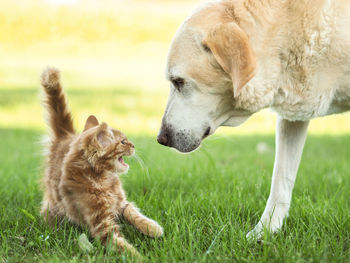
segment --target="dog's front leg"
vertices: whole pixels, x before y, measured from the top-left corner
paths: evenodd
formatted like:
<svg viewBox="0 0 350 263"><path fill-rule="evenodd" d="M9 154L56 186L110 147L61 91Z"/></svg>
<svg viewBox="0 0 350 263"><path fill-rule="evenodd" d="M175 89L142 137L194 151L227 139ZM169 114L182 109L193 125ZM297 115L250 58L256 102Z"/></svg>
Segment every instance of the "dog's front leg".
<svg viewBox="0 0 350 263"><path fill-rule="evenodd" d="M268 230L272 232L276 232L282 227L283 221L288 214L295 180L307 134L307 129L309 121L298 121L292 122L278 118L276 130L276 142L275 161L272 179L272 183L270 193L266 207L260 220L253 230L247 234L247 238L261 238L265 227Z"/></svg>

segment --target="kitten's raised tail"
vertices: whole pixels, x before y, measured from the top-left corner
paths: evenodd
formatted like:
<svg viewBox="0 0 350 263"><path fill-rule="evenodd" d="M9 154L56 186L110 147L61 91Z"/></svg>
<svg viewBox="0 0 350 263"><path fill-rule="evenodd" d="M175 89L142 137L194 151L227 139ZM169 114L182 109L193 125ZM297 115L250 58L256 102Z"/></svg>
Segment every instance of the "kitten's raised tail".
<svg viewBox="0 0 350 263"><path fill-rule="evenodd" d="M51 67L47 67L43 72L41 76L41 84L44 90L45 94L44 104L48 112L48 123L53 132L53 135L57 138L63 137L75 133L71 114L68 108L66 97L63 91L60 81L60 73L58 69Z"/></svg>

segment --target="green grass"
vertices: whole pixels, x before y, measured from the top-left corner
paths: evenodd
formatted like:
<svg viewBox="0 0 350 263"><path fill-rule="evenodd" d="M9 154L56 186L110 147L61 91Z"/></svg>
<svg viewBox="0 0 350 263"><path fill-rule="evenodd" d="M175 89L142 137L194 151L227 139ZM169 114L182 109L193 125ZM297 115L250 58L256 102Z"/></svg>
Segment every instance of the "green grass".
<svg viewBox="0 0 350 263"><path fill-rule="evenodd" d="M151 262L350 262L350 252L349 192L350 186L348 163L350 136L310 136L307 142L294 192L293 203L288 220L279 234L265 237L262 244L248 243L244 236L257 222L264 208L270 185L270 176L273 164L273 136L266 136L238 136L214 137L206 141L200 150L189 155L181 155L157 144L154 137L142 136L130 136L137 148L137 154L144 162L138 162L135 158L127 160L131 166L130 172L122 178L129 199L135 201L145 214L160 222L165 231L165 237L155 240L144 236L128 225L123 225L124 236ZM40 153L42 148L39 142L42 132L28 129L11 129L1 128L0 135L2 141L0 151L1 168L0 173L0 227L0 262L113 262L118 258L123 261L128 259L124 257L120 258L114 249L105 250L93 241L95 249L89 254L81 252L77 244L77 238L87 230L72 226L67 222L57 231L53 231L45 225L39 215L39 209L42 196L39 185L42 172L43 158ZM269 150L263 154L256 153L256 145L260 142L264 142L269 146Z"/></svg>
<svg viewBox="0 0 350 263"><path fill-rule="evenodd" d="M122 178L129 199L135 201L145 214L159 221L165 230L165 237L155 240L144 236L128 225L123 225L124 236L151 262L350 262L349 188L350 113L311 121L310 131L295 188L290 216L279 234L265 237L261 244L247 242L245 235L258 221L269 193L274 154L273 131L276 118L267 111L257 114L241 127L221 129L216 136L207 139L199 150L189 155L181 155L156 143L155 138L167 100L168 86L163 75L168 47L175 30L198 1L148 0L124 1L84 1L72 6L48 6L46 1L0 1L0 58L0 262L127 262L127 257L120 257L114 249L104 249L93 241L95 249L87 255L78 248L77 239L86 229L74 227L68 221L55 232L45 225L39 215L41 198L40 181L43 169L42 147L39 142L45 130L39 96L39 75L45 64L60 67L77 128L81 128L88 115L94 114L100 119L125 132L135 143L140 161L130 158L131 171ZM266 142L270 149L262 155L256 149L259 142Z"/></svg>
<svg viewBox="0 0 350 263"><path fill-rule="evenodd" d="M135 144L140 161L130 158L131 171L122 178L130 200L135 201L145 214L157 220L164 226L165 234L163 238L154 240L144 236L128 225L123 225L124 236L151 262L285 262L348 262L350 258L349 188L350 184L347 159L350 154L350 141L348 121L350 114L328 117L311 123L310 135L308 139L295 188L290 216L279 234L265 237L262 244L248 243L244 235L257 223L265 205L269 192L274 155L274 137L271 132L274 125L274 118L266 112L258 114L240 128L222 130L204 142L199 150L188 155L183 155L157 144L155 138L156 132L159 127L167 96L166 88L151 90L132 85L86 85L75 73L63 71L64 81L77 128L81 128L86 117L93 113L100 119L125 132ZM77 238L88 230L72 226L68 221L56 232L45 225L39 215L41 198L40 181L43 169L42 147L39 142L45 130L40 103L37 77L32 76L33 80L26 85L8 84L0 87L0 262L113 262L117 259L128 261L125 257L120 258L115 249L104 249L94 241L95 250L88 254L80 250L77 243ZM268 151L260 155L256 149L260 142L268 144ZM267 134L257 134L258 130ZM335 135L316 135L331 133Z"/></svg>

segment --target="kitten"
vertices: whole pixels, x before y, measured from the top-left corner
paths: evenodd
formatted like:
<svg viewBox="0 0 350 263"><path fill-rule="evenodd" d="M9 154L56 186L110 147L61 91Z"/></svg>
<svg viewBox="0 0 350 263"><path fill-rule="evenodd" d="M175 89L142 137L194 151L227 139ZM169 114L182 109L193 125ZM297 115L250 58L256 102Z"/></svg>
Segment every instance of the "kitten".
<svg viewBox="0 0 350 263"><path fill-rule="evenodd" d="M121 250L127 250L135 254L139 253L125 240L120 232L116 219L120 217L136 227L141 232L152 237L160 237L163 233L162 227L152 220L141 214L134 204L128 202L118 175L126 173L129 167L123 160L123 156L130 156L134 154L134 146L123 133L110 127L105 123L99 123L95 116L91 116L87 119L84 130L81 134L76 134L73 127L72 117L66 103L66 98L60 83L60 74L58 70L53 68L48 68L42 73L41 83L43 87L45 96L45 107L48 112L48 122L52 132L47 164L44 180L45 189L41 210L41 214L50 225L55 225L56 221L66 217L71 221L79 225L87 225L93 237L98 239L105 244L109 239Z"/></svg>

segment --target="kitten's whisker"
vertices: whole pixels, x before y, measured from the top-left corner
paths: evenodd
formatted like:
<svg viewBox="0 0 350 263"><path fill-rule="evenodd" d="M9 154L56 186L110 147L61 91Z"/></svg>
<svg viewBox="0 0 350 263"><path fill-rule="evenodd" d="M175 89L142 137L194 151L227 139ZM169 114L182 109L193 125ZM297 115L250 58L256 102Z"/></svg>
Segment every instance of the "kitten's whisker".
<svg viewBox="0 0 350 263"><path fill-rule="evenodd" d="M147 178L150 178L149 171L141 157L135 152L134 156L137 161L139 164L143 172L144 171L146 174Z"/></svg>

